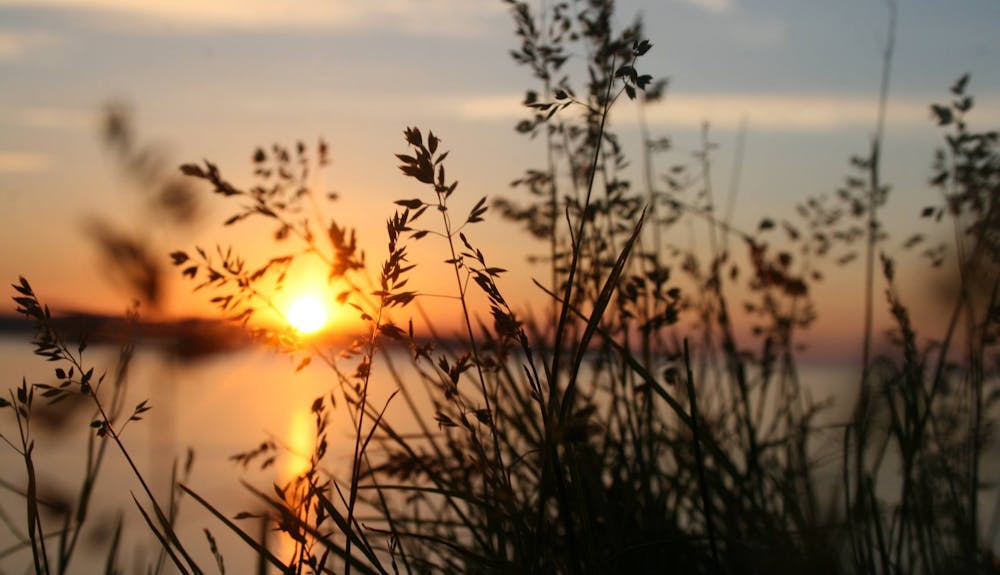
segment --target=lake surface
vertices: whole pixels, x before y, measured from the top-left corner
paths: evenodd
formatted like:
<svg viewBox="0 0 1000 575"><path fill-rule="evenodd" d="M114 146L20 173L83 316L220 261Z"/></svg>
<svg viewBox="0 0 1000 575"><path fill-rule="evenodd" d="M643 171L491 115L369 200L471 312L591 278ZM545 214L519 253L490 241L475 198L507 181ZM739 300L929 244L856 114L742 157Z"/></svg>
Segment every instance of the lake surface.
<svg viewBox="0 0 1000 575"><path fill-rule="evenodd" d="M154 409L146 413L143 421L129 423L122 438L137 464L160 497L166 496L173 460L184 457L188 446L196 451L189 485L230 516L257 508L256 502L238 482L243 478L269 492L270 482L288 480L303 464L303 460L288 455L266 472L244 472L229 456L251 449L269 437L307 454L311 449L313 424L310 407L315 398L329 394L336 382L326 366L316 364L296 373L294 360L263 349L250 348L181 365L155 352L139 350L133 363L125 412L147 398ZM35 426L37 475L46 485L45 495L56 500L60 493L75 493L84 467L86 443L93 409L79 409L56 430ZM98 485L96 513L89 520L113 522L115 509L124 509L130 526L125 556L140 542L150 539L128 493L133 490L141 502L146 499L119 452L110 449ZM210 528L225 552L228 573L252 572L252 561L239 562L246 557L237 541L227 541L226 528L200 510L189 498L181 505L182 539L204 552L204 565L213 563L202 527ZM22 339L0 338L0 361L4 392L20 384L22 375L31 383L54 383L53 365L34 355L27 335ZM327 464L349 466L353 447L348 416L332 418ZM22 459L8 445L0 445L1 477L8 482L24 486L24 471ZM86 363L97 366L95 374L106 368L112 380L118 350L105 346L88 349ZM0 495L0 504L23 533L23 505L5 489ZM0 573L20 573L31 560L23 553L0 559ZM5 410L0 413L0 432L13 441L18 437L12 412ZM17 543L8 526L0 523L0 553ZM254 523L247 521L246 530L256 534ZM373 397L386 394L373 388ZM90 572L78 564L76 572ZM36 407L45 400L36 396Z"/></svg>
<svg viewBox="0 0 1000 575"><path fill-rule="evenodd" d="M268 437L307 454L311 448L312 426L310 407L315 398L328 395L338 384L328 367L317 361L296 374L297 360L252 347L183 364L153 351L139 349L133 364L126 410L147 398L153 407L143 421L131 423L124 433L124 441L160 498L166 495L172 463L191 447L195 449L195 462L188 484L230 517L241 511L252 511L260 507L239 483L241 478L267 491L271 482L288 480L303 464L303 460L288 455L269 470L245 472L228 458L235 453L249 450ZM112 525L118 510L124 510L128 528L121 565L128 571L139 571L157 549L132 502L129 491L145 502L138 484L117 451L110 450L99 486L92 522ZM63 431L35 428L37 472L45 487L44 496L55 498L61 493L74 493L79 483L92 411L84 408L60 425ZM253 571L253 561L243 544L189 498L182 502L179 536L196 552L204 566L214 564L202 529L207 527L219 541L229 573L248 573ZM852 365L816 364L802 366L801 375L817 400L836 395L841 397L825 417L831 423L844 420L856 385L857 371ZM4 393L26 377L29 383L54 383L53 365L34 355L28 337L0 337L0 362ZM350 420L342 406L332 413L327 469L348 469L353 447ZM24 485L23 461L7 445L0 445L1 478L11 484ZM372 402L380 406L395 387L378 362L373 372ZM87 351L88 363L107 370L111 379L118 351L105 345ZM18 497L3 489L0 502L8 518L23 532L23 508ZM0 574L23 572L31 560L26 552L0 556ZM18 436L11 413L0 411L0 433L13 440ZM396 425L409 414L398 398L385 416ZM7 525L0 522L0 554L17 542ZM91 551L73 572L89 573L86 563L98 560ZM344 371L352 373L356 360L343 362ZM243 524L247 531L256 534L257 527L251 522ZM841 432L830 431L833 441ZM434 411L426 409L430 421Z"/></svg>

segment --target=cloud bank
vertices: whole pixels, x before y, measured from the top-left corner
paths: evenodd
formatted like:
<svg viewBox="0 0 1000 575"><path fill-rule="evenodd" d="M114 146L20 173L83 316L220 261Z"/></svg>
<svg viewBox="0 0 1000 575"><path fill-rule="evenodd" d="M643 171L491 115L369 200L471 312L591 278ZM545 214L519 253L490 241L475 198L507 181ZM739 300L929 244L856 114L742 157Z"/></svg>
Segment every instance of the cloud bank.
<svg viewBox="0 0 1000 575"><path fill-rule="evenodd" d="M645 112L649 124L670 129L698 128L707 121L716 129L737 129L745 119L751 130L762 132L780 132L815 133L864 128L874 126L876 115L876 99L853 96L813 95L738 94L688 94L684 95L670 95L662 102L649 106ZM526 111L520 104L523 95L498 95L455 101L453 105L467 118L513 121L527 116ZM889 101L887 121L890 127L916 128L933 126L929 105L933 99L917 100L911 98ZM1000 122L1000 108L983 106L972 111L975 121L981 124L994 124ZM620 106L615 110L614 121L626 125L636 123L635 114L626 106Z"/></svg>
<svg viewBox="0 0 1000 575"><path fill-rule="evenodd" d="M733 8L731 0L682 0L686 3L690 4L707 11L720 14L729 12Z"/></svg>
<svg viewBox="0 0 1000 575"><path fill-rule="evenodd" d="M409 31L442 34L470 35L478 32L484 16L504 10L500 2L475 2L467 0L376 0L354 1L318 0L288 0L281 2L265 0L100 0L0 0L0 6L44 7L118 12L191 27L224 28L273 28L334 29L388 27Z"/></svg>

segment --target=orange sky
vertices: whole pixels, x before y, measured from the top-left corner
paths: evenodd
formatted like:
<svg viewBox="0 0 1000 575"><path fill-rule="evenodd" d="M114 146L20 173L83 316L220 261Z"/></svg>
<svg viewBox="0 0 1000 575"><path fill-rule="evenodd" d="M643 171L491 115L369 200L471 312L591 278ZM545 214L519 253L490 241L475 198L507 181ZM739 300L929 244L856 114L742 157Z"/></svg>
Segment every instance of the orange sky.
<svg viewBox="0 0 1000 575"><path fill-rule="evenodd" d="M420 190L399 175L393 154L406 151L401 130L412 124L436 131L450 151L449 177L461 181L452 205L463 214L482 196L510 195L508 183L542 162L542 144L518 136L511 127L526 114L519 103L532 81L506 54L516 43L503 4L442 0L419 3L390 0L357 4L304 1L277 8L267 3L72 0L0 1L0 241L4 246L0 272L11 283L22 273L54 307L119 313L131 298L109 276L84 230L96 218L145 237L164 257L172 250L233 244L258 263L277 254L266 227L220 228L234 207L215 197L203 197L203 216L190 228L170 228L143 209L138 187L99 139L99 118L109 102L124 102L132 111L138 141L158 145L167 167L209 158L238 186L251 184L251 154L257 145L327 139L334 160L316 184L341 194L326 216L357 228L371 266L380 263L385 253L384 224L396 199L414 197ZM667 100L646 111L653 132L674 139L675 148L656 168L690 160L703 121L710 121L717 144L713 176L721 196L729 183L739 125L748 125L734 224L751 231L763 215L792 216L796 201L840 187L851 155L866 152L873 127L885 15L879 2L851 2L809 7L771 1L754 5L738 0L622 1L620 23L641 11L654 48L643 62L645 72L672 78ZM1000 48L993 36L1000 12L993 0L980 0L954 11L929 1L902 5L886 137L885 176L895 189L884 215L895 235L887 249L897 254L924 204L936 199L925 183L939 135L930 121L926 104L941 99L959 73L972 72L979 126L995 126L1000 120ZM543 249L492 212L469 233L495 265L512 270L500 282L510 299L541 310L544 300L530 280L546 272L525 262L526 255ZM817 297L822 311L815 331L823 344L851 347L860 322L860 265L832 271ZM429 237L414 252L414 289L436 295L455 293L441 244ZM168 268L169 284L162 312L168 317L212 313L204 299ZM636 108L625 102L611 120L634 159L639 140ZM432 314L454 315L450 300L430 296L423 301ZM923 303L925 281L908 283L906 296ZM923 264L902 254L910 278ZM932 320L941 316L927 304L914 310ZM289 281L288 299L299 281L316 285L315 279ZM947 229L930 229L930 236L946 237ZM689 242L683 229L670 241Z"/></svg>

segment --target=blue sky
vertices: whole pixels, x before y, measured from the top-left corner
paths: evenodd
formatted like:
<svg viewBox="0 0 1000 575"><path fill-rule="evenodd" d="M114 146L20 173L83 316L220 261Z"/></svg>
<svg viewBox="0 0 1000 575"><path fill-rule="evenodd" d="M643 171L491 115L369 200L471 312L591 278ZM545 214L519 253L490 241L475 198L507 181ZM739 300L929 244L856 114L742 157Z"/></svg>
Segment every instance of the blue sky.
<svg viewBox="0 0 1000 575"><path fill-rule="evenodd" d="M392 200L413 194L397 174L393 153L403 151L401 132L408 124L433 129L452 151L450 170L473 202L480 196L506 194L507 183L540 162L540 148L515 134L511 126L525 113L518 103L533 81L507 55L516 43L506 5L498 0L301 0L282 2L255 0L0 0L0 239L5 247L0 270L9 281L24 273L70 307L86 307L96 301L120 309L113 286L104 285L95 255L82 238L82 222L95 214L129 223L129 187L98 138L99 111L110 101L131 105L140 137L162 143L175 163L210 158L237 182L249 178L249 156L255 145L324 137L333 145L334 165L326 180L344 196L338 208L381 247L382 219L392 211ZM849 155L866 153L873 126L888 10L881 0L632 0L619 2L618 17L623 25L641 13L654 48L641 63L641 71L671 78L667 99L648 113L654 133L673 137L676 147L661 167L690 157L702 122L710 121L717 144L715 181L727 182L738 124L748 121L747 143L736 222L751 227L767 207L791 211L795 200L836 189L846 172ZM896 187L888 212L905 227L929 196L925 184L931 154L940 137L928 114L928 103L946 98L948 86L961 74L971 72L979 126L1000 125L1000 3L995 0L901 0L886 141L886 178ZM217 205L210 219L188 238L159 237L165 246L180 247L213 242L226 209ZM483 244L503 246L514 259L531 249L526 243L509 250L513 227L497 222L479 231ZM612 119L629 146L636 143L635 110L623 104ZM509 281L530 291L530 269Z"/></svg>

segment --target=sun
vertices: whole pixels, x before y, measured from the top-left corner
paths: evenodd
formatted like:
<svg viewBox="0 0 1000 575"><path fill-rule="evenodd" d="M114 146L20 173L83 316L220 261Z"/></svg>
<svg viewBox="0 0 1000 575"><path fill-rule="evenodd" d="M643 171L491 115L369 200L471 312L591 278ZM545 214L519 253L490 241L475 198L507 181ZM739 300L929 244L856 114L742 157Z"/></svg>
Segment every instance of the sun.
<svg viewBox="0 0 1000 575"><path fill-rule="evenodd" d="M295 330L302 334L311 334L317 332L327 324L328 318L328 312L327 307L321 299L315 296L308 295L299 297L291 302L285 314L288 322Z"/></svg>

